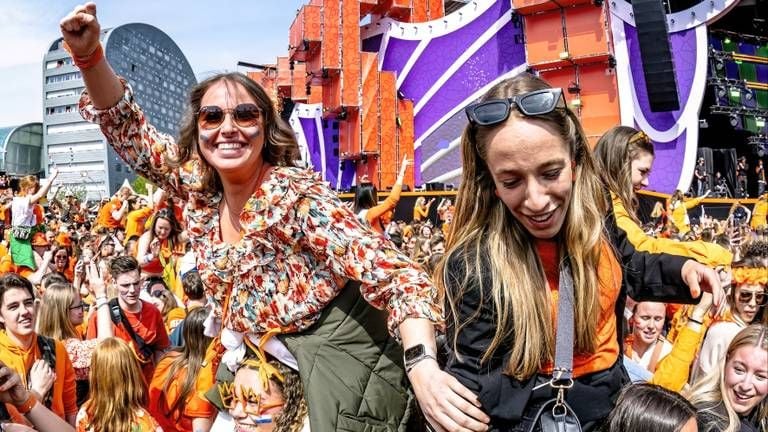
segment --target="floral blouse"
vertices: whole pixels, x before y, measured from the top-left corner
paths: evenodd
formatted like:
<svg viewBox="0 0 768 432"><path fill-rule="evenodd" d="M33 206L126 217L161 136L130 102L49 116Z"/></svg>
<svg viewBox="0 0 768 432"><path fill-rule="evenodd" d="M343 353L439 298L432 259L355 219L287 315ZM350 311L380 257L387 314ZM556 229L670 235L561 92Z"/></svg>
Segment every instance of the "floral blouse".
<svg viewBox="0 0 768 432"><path fill-rule="evenodd" d="M135 101L130 86L126 83L124 96L115 106L105 110L95 109L86 91L79 100L82 118L99 124L111 145L136 171L167 191L186 200L185 223L209 302L214 305L214 313L223 319L223 326L233 331L260 334L279 327L283 332L296 332L307 328L317 321L322 310L340 291L348 280L360 280L363 297L376 308L389 310L388 325L391 333L398 337L397 326L408 317L425 318L440 324L442 317L436 291L427 274L395 248L393 244L361 223L321 178L319 174L310 170L290 167L275 167L247 202L240 216L243 238L232 246L221 239L218 209L223 195L202 184L198 161L193 159L179 169L173 169L164 162L166 158L177 155L178 147L170 136L160 133L150 124Z"/></svg>
<svg viewBox="0 0 768 432"><path fill-rule="evenodd" d="M74 338L66 339L63 344L72 364L75 374L75 380L88 380L92 355L99 341L96 339L85 340L85 341Z"/></svg>
<svg viewBox="0 0 768 432"><path fill-rule="evenodd" d="M130 432L163 432L163 430L152 416L146 411L140 408L135 414L135 422L131 426ZM90 420L85 408L84 407L79 410L76 419L76 432L94 432L94 427L90 424Z"/></svg>

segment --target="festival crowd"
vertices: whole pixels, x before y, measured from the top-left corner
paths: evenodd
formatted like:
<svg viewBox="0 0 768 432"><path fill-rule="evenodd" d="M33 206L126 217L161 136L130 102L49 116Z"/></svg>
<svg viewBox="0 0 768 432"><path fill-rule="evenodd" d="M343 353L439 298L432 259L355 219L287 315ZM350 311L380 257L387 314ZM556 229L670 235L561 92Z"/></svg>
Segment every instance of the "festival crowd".
<svg viewBox="0 0 768 432"><path fill-rule="evenodd" d="M469 122L461 138L463 177L456 196L418 197L410 221L393 220L410 158L403 158L397 181L384 201L366 178L359 179L353 202L344 203L316 172L296 166L299 151L293 134L262 87L240 73L217 74L193 87L177 139L158 132L145 117L130 85L113 72L103 53L95 3L75 7L61 22L61 34L87 86L78 103L83 118L98 124L117 153L149 182L146 195L127 186L95 205L80 201L73 191L59 187L55 169L43 183L31 175L2 190L0 274L0 430L53 432L234 431L717 431L768 432L768 195L764 190L752 210L737 202L725 221L694 213L704 196L688 199L679 191L652 211L650 222L641 223L637 192L647 187L654 158L653 142L641 131L618 125L590 148L576 115L567 107L561 90L528 73L501 81L465 110Z"/></svg>

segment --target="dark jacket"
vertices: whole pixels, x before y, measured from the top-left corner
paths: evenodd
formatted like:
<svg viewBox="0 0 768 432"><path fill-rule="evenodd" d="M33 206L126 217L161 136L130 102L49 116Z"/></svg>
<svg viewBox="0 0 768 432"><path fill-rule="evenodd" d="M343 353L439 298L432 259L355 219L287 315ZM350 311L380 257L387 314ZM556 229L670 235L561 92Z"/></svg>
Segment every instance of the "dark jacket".
<svg viewBox="0 0 768 432"><path fill-rule="evenodd" d="M462 328L457 340L458 353L453 351L454 320L450 315L447 319L448 359L445 370L478 395L484 410L492 419L491 430L508 431L517 428L522 417L527 416L535 402L551 398L553 394L548 386L540 389L532 396L537 375L521 382L501 373L509 358L509 349L499 348L490 360L481 365L480 360L493 338L497 324L490 288L492 282L487 254L481 258L481 271L469 280L475 287L466 292L457 306L458 319L462 322L476 313L471 324ZM662 302L691 303L695 302L681 278L681 268L687 258L665 254L653 254L636 251L622 230L618 229L612 213L606 217L606 232L623 270L623 283L616 305L617 327L621 333L624 306L627 294L639 301L654 299ZM618 358L614 367L576 378L574 387L567 391L567 401L587 428L607 417L622 386L630 381ZM464 279L462 251L455 251L448 257L446 290L458 290L458 283ZM484 292L481 304L478 277L482 279ZM619 344L624 336L618 333ZM457 358L456 353L461 355L461 362ZM506 345L512 346L511 338Z"/></svg>
<svg viewBox="0 0 768 432"><path fill-rule="evenodd" d="M408 379L404 370L401 346L389 335L386 326L386 312L375 309L362 298L358 283L350 282L340 294L324 309L318 322L301 333L277 336L297 359L306 401L308 405L311 431L387 432L404 431L415 407L415 400L408 386Z"/></svg>
<svg viewBox="0 0 768 432"><path fill-rule="evenodd" d="M697 407L697 412L696 419L699 432L719 432L725 430L728 425L728 417L727 412L722 402L716 405L707 407ZM757 422L749 418L739 417L740 423L739 432L758 432L758 427Z"/></svg>

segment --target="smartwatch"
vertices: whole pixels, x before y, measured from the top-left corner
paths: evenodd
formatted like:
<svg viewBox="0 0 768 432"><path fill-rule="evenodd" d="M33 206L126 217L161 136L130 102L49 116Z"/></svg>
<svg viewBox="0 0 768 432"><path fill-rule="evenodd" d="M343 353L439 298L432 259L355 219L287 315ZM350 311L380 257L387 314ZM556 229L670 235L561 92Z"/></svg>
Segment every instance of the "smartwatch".
<svg viewBox="0 0 768 432"><path fill-rule="evenodd" d="M404 362L406 373L409 373L414 366L419 362L423 360L428 359L437 360L434 354L430 352L424 344L418 344L404 350Z"/></svg>

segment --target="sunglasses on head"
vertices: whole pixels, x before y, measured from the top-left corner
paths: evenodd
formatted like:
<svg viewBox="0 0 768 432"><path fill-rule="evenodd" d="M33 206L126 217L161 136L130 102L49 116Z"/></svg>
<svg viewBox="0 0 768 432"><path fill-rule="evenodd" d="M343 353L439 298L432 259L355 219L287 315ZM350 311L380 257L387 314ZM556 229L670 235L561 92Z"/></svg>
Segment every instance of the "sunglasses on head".
<svg viewBox="0 0 768 432"><path fill-rule="evenodd" d="M221 126L225 119L226 114L230 114L235 124L241 127L251 127L257 124L261 116L261 109L256 105L251 103L240 104L233 108L225 109L214 105L201 107L198 113L198 124L201 129L215 129Z"/></svg>
<svg viewBox="0 0 768 432"><path fill-rule="evenodd" d="M466 114L471 124L477 126L490 126L498 124L507 120L510 114L512 106L516 107L519 112L527 116L538 116L547 114L552 112L558 108L565 108L565 101L562 90L563 89L557 88L546 89L538 90L504 99L494 99L472 104L465 108Z"/></svg>
<svg viewBox="0 0 768 432"><path fill-rule="evenodd" d="M738 295L738 301L741 303L750 303L753 297L757 306L764 306L768 299L765 292L761 292L745 291L741 290Z"/></svg>

